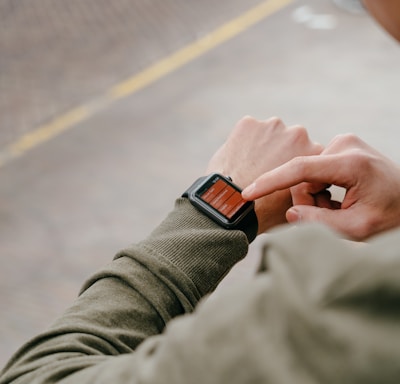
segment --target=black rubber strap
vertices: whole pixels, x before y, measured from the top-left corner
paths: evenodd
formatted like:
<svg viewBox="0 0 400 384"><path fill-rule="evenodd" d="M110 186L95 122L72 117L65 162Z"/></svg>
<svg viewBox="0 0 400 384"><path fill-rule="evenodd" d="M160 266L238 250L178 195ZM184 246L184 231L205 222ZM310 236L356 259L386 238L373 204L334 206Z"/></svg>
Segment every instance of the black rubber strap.
<svg viewBox="0 0 400 384"><path fill-rule="evenodd" d="M250 244L256 237L258 232L258 220L254 209L249 212L249 213L242 221L237 228L241 230L247 235L248 240Z"/></svg>

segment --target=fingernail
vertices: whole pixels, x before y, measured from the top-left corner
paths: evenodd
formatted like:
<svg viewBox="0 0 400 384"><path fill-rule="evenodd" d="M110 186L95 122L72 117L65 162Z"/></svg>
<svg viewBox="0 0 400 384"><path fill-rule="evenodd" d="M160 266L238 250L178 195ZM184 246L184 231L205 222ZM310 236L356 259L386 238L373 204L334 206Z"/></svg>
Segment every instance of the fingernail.
<svg viewBox="0 0 400 384"><path fill-rule="evenodd" d="M301 222L302 218L300 212L295 208L291 208L287 211L286 215L287 221L290 223L297 222Z"/></svg>
<svg viewBox="0 0 400 384"><path fill-rule="evenodd" d="M245 197L252 193L254 190L256 185L257 184L253 183L252 184L246 187L242 192L243 197Z"/></svg>

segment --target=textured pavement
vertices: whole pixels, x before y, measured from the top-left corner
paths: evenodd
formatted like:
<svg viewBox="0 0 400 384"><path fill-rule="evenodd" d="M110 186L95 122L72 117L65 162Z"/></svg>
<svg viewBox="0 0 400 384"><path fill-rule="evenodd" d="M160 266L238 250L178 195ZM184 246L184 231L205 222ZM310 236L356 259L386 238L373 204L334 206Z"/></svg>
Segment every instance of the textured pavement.
<svg viewBox="0 0 400 384"><path fill-rule="evenodd" d="M0 147L8 144L28 131L70 108L95 96L109 86L145 67L156 60L203 35L220 24L256 4L257 0L228 0L218 1L206 0L201 2L180 0L150 0L145 1L125 0L108 1L102 0L40 0L40 2L0 0L0 114L1 118Z"/></svg>
<svg viewBox="0 0 400 384"><path fill-rule="evenodd" d="M50 324L73 300L86 277L110 260L119 249L146 236L171 208L174 199L204 170L208 158L223 141L236 121L246 113L261 119L274 115L281 116L287 124L304 123L314 139L326 144L335 134L352 131L400 163L398 119L400 114L397 92L400 87L400 47L375 25L368 16L348 13L335 6L330 0L297 1L141 91L118 101L67 131L0 168L0 366L25 341ZM205 35L260 2L255 0L188 1L170 0L145 1L43 0L39 2L0 0L0 151L19 138L72 108L95 99L107 89L171 53ZM252 246L249 258L237 266L223 283L221 289L249 277L254 269L262 243L262 237Z"/></svg>

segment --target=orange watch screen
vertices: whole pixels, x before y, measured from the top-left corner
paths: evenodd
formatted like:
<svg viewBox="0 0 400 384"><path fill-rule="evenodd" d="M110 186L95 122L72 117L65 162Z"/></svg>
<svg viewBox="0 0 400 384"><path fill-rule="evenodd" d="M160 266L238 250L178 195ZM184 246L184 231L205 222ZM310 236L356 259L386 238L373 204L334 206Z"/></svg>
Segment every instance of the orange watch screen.
<svg viewBox="0 0 400 384"><path fill-rule="evenodd" d="M242 199L241 193L225 182L223 180L219 179L208 189L201 195L202 199L229 219L231 219L246 203L246 201Z"/></svg>

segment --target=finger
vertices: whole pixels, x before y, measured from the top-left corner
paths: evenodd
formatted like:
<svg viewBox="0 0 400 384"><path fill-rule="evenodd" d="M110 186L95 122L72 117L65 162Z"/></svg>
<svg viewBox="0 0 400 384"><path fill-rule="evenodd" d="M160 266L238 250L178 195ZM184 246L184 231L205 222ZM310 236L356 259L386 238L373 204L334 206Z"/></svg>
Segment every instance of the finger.
<svg viewBox="0 0 400 384"><path fill-rule="evenodd" d="M326 190L324 190L314 195L315 205L316 206L322 208L326 208L331 209L333 208L332 204L331 195L330 191Z"/></svg>
<svg viewBox="0 0 400 384"><path fill-rule="evenodd" d="M315 196L325 191L331 185L323 183L302 183L290 188L292 197L293 205L315 205Z"/></svg>
<svg viewBox="0 0 400 384"><path fill-rule="evenodd" d="M318 155L314 156L305 156L297 157L257 178L254 183L247 187L243 191L243 198L247 200L253 200L276 191L290 188L302 182L334 184L348 188L356 179L352 167L346 166L347 159L339 155Z"/></svg>

